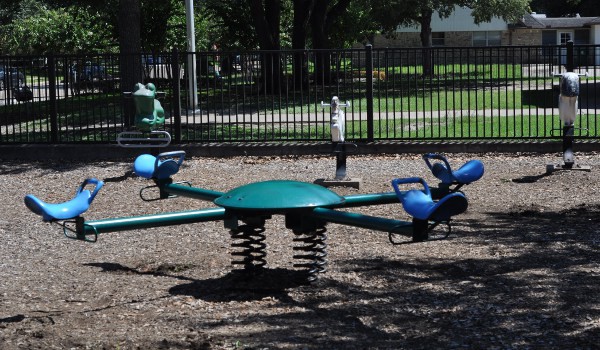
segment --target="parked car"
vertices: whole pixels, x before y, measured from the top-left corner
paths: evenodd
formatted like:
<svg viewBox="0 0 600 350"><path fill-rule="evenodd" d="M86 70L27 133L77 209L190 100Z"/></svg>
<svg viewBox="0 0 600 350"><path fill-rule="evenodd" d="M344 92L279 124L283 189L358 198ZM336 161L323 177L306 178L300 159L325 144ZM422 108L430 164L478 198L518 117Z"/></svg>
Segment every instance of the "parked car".
<svg viewBox="0 0 600 350"><path fill-rule="evenodd" d="M33 92L30 87L29 87L25 85L22 85L17 88L13 88L13 95L16 100L20 102L24 102L33 100L34 96L33 97Z"/></svg>
<svg viewBox="0 0 600 350"><path fill-rule="evenodd" d="M92 91L97 88L104 93L114 91L116 88L116 79L106 71L105 67L97 63L86 62L82 64L74 64L69 68L69 73L71 85L71 89L74 94L78 94L85 91Z"/></svg>
<svg viewBox="0 0 600 350"><path fill-rule="evenodd" d="M12 68L8 67L0 66L0 90L9 89L15 89L25 84L25 78L23 73L17 70L17 68Z"/></svg>

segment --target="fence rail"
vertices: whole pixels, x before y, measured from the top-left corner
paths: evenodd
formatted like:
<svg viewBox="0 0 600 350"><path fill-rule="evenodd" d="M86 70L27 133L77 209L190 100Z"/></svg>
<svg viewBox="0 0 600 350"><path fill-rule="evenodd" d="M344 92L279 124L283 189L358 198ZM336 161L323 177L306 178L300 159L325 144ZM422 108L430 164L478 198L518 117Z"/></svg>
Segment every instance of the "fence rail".
<svg viewBox="0 0 600 350"><path fill-rule="evenodd" d="M121 84L122 70L135 70L142 82L152 82L166 95L161 101L168 117L165 129L174 135L175 142L218 142L317 141L329 140L329 114L319 106L333 96L352 103L346 110L346 139L354 141L397 140L555 139L560 126L557 107L558 79L554 73L573 71L589 74L582 78L579 100L580 114L577 122L581 138L596 138L600 135L599 108L600 47L589 45L566 46L536 46L401 48L376 48L333 50L168 53L136 55L134 61L140 63L130 67L122 65L124 57L117 55L53 55L41 57L0 57L0 68L6 72L0 80L0 143L113 143L120 132L131 127L131 101L124 98L122 93L134 87Z"/></svg>

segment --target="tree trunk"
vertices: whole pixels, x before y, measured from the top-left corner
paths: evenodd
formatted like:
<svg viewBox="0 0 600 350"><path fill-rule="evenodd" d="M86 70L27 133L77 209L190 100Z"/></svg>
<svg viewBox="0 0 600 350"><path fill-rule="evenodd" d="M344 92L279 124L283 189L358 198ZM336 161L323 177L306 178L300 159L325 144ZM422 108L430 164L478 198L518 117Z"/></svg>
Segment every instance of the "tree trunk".
<svg viewBox="0 0 600 350"><path fill-rule="evenodd" d="M423 49L422 55L423 65L423 76L430 76L433 74L432 59L432 38L431 34L432 32L431 23L433 12L431 9L422 9L421 12L420 23L421 29L420 36L421 42Z"/></svg>
<svg viewBox="0 0 600 350"><path fill-rule="evenodd" d="M340 0L332 6L329 6L333 0L320 0L315 2L311 18L311 24L313 44L313 49L331 49L330 45L329 34L331 29L338 17L342 15L349 5L351 0ZM315 52L315 81L318 83L330 83L331 79L331 57L329 52L321 51Z"/></svg>
<svg viewBox="0 0 600 350"><path fill-rule="evenodd" d="M136 83L142 81L141 50L141 34L140 36L141 27L140 0L119 0L119 14L118 18L119 34L120 62L120 86L122 92L132 91ZM132 101L126 101L124 110L125 114L124 122L126 127L133 125L135 111L135 107Z"/></svg>
<svg viewBox="0 0 600 350"><path fill-rule="evenodd" d="M321 50L326 49L330 47L326 29L327 8L330 1L322 0L316 2L313 11L311 18L312 42L313 47L316 51L315 54L314 75L314 79L317 84L328 84L330 81L331 70L329 53Z"/></svg>
<svg viewBox="0 0 600 350"><path fill-rule="evenodd" d="M261 54L261 75L258 83L262 84L262 88L265 93L271 93L276 94L280 92L281 86L281 59L280 54L276 51L280 50L280 28L281 4L279 0L265 0L263 5L263 0L250 0L250 7L261 50L269 51Z"/></svg>
<svg viewBox="0 0 600 350"><path fill-rule="evenodd" d="M307 33L307 28L314 4L315 0L293 0L293 9L294 13L293 17L292 38L292 49L305 49Z"/></svg>
<svg viewBox="0 0 600 350"><path fill-rule="evenodd" d="M293 5L294 16L293 17L292 40L292 50L305 50L306 48L307 28L314 4L314 0L294 0ZM295 51L293 55L293 65L294 87L298 88L302 87L306 88L308 84L308 57L306 56L306 52Z"/></svg>

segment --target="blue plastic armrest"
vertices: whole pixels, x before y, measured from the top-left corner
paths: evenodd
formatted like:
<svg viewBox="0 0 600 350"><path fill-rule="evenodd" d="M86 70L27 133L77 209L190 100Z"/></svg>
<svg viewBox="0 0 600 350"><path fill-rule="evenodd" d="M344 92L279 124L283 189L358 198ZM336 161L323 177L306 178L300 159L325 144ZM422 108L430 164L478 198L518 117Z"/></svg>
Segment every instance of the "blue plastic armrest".
<svg viewBox="0 0 600 350"><path fill-rule="evenodd" d="M448 161L444 156L437 154L432 153L428 153L423 155L423 159L425 160L426 164L434 176L440 180L445 183L451 183L455 181L452 169ZM442 162L440 163L438 162L432 163L431 160L438 160Z"/></svg>
<svg viewBox="0 0 600 350"><path fill-rule="evenodd" d="M403 202L404 194L406 194L402 192L399 187L400 184L419 183L424 187L423 191L427 196L431 197L431 194L430 189L428 185L424 179L417 177L412 177L408 178L399 178L392 180L392 185L396 194L401 202Z"/></svg>
<svg viewBox="0 0 600 350"><path fill-rule="evenodd" d="M95 187L93 191L92 191L88 200L88 204L91 204L97 194L104 184L104 182L95 178L89 178L84 180L77 190L76 195L80 194L85 188L88 185L94 185Z"/></svg>
<svg viewBox="0 0 600 350"><path fill-rule="evenodd" d="M44 221L66 220L75 218L81 215L87 210L104 183L102 181L91 178L83 181L81 185L77 189L74 197L68 201L60 203L47 203L30 194L25 196L25 205L33 212L41 216ZM95 187L93 191L84 188L89 185L94 185Z"/></svg>
<svg viewBox="0 0 600 350"><path fill-rule="evenodd" d="M451 172L451 167L446 157L443 156L438 154L432 153L427 153L423 155L423 159L424 159L428 167L432 170L433 164L429 161L433 159L435 160L439 160L443 162L447 169Z"/></svg>

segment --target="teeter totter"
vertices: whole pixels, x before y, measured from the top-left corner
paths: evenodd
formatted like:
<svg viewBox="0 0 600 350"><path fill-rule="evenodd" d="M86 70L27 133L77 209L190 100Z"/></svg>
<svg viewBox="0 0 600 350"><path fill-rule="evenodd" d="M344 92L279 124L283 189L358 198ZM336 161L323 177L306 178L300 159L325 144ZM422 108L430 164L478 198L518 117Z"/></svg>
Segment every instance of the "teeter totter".
<svg viewBox="0 0 600 350"><path fill-rule="evenodd" d="M157 187L160 192L159 199L181 196L212 202L216 207L188 211L172 212L130 217L85 221L82 217L101 187L101 181L92 179L84 181L73 200L57 204L47 204L33 195L25 196L25 205L48 222L75 221L75 229L63 228L65 235L70 238L95 242L99 234L103 233L211 221L223 221L233 241L232 264L241 267L242 271L255 273L266 264L265 222L274 215L284 215L285 227L294 233L294 259L299 260L294 266L306 270L307 281L314 281L318 274L326 271L327 244L326 224L333 223L387 232L391 242L395 244L427 241L434 229L441 224L448 226L447 237L450 232L453 217L466 211L468 206L467 197L458 189L480 179L484 173L483 164L477 160L467 162L456 170L452 169L446 158L436 154L426 154L424 158L433 175L441 181L439 187L433 189L420 177L401 178L392 180L393 192L376 193L341 196L325 187L306 182L283 180L273 180L251 183L233 189L227 192L219 192L192 186L188 183L173 183L173 176L177 174L184 161L185 152L168 152L156 156L145 154L138 157L133 164L135 174L155 182L151 187ZM400 203L412 221L407 221L373 216L341 209ZM97 184L93 192L82 190L85 184ZM397 241L397 235L409 236L409 240ZM141 190L140 197L145 200Z"/></svg>

